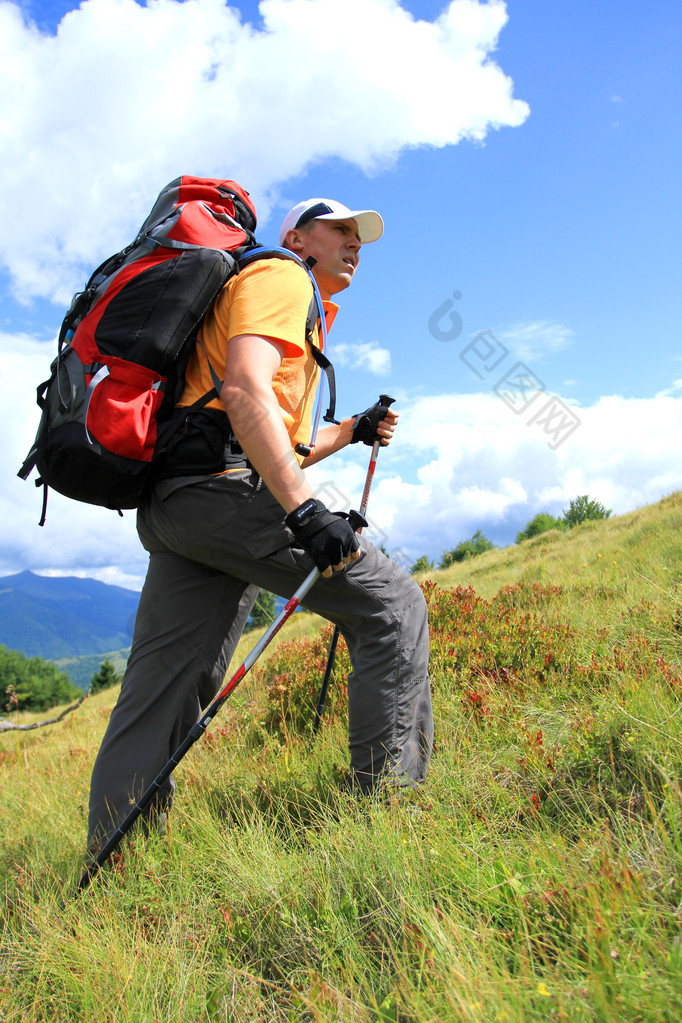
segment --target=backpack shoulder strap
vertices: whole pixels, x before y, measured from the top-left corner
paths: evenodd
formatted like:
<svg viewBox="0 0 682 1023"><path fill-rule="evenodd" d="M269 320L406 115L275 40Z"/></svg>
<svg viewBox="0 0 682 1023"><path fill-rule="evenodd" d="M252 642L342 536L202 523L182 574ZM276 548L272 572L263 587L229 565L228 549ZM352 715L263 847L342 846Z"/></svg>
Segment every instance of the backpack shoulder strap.
<svg viewBox="0 0 682 1023"><path fill-rule="evenodd" d="M329 407L323 417L324 421L338 425L338 421L335 419L336 391L335 373L333 365L329 359L314 343L314 332L320 318L318 310L317 296L313 296L309 307L306 325L306 339L310 346L312 355L316 363L326 375L329 391Z"/></svg>
<svg viewBox="0 0 682 1023"><path fill-rule="evenodd" d="M312 264L303 260L290 250L280 247L266 248L256 247L239 259L237 272L243 268L260 259L269 258L289 259L299 264L308 274L313 285L313 294L306 318L306 340L309 344L313 358L326 375L329 389L329 407L323 418L325 422L339 424L335 418L336 396L336 387L334 367L329 359L314 342L315 328L319 322L322 333L326 338L325 313L315 279L312 274Z"/></svg>

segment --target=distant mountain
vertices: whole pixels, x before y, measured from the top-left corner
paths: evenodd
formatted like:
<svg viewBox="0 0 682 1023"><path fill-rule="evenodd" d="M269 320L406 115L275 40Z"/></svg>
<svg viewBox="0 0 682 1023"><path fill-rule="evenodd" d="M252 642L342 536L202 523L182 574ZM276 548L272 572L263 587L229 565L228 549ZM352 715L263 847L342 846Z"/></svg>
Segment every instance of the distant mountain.
<svg viewBox="0 0 682 1023"><path fill-rule="evenodd" d="M39 656L56 663L76 685L85 690L106 655L118 672L123 673L131 644L135 616L140 596L138 592L102 583L92 579L72 577L45 577L27 571L0 579L0 644L29 656ZM275 615L280 614L287 600L277 596L275 604Z"/></svg>
<svg viewBox="0 0 682 1023"><path fill-rule="evenodd" d="M140 593L94 580L71 577L43 577L27 571L0 579L0 644L30 656L40 656L49 660L67 659L87 655L97 655L130 647L134 620Z"/></svg>
<svg viewBox="0 0 682 1023"><path fill-rule="evenodd" d="M55 659L54 663L60 670L64 672L75 685L84 691L88 690L94 674L98 672L105 658L109 660L118 674L123 677L130 650L129 647L116 651L109 651L101 652L95 655L85 655L77 657Z"/></svg>

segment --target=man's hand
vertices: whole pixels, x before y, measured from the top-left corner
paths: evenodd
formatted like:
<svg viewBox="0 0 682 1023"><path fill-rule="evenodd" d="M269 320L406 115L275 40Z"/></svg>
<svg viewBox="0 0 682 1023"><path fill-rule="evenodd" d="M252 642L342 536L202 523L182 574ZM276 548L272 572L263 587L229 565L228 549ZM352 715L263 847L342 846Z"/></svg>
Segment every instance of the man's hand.
<svg viewBox="0 0 682 1023"><path fill-rule="evenodd" d="M310 498L285 517L285 523L292 532L297 543L309 554L324 577L329 578L333 571L342 571L346 565L360 557L359 543L356 535L344 513L331 513L321 501Z"/></svg>
<svg viewBox="0 0 682 1023"><path fill-rule="evenodd" d="M387 446L391 440L400 415L389 407L394 399L382 394L379 401L362 413L355 416L350 444L362 442L370 447L377 441L380 441L382 445Z"/></svg>

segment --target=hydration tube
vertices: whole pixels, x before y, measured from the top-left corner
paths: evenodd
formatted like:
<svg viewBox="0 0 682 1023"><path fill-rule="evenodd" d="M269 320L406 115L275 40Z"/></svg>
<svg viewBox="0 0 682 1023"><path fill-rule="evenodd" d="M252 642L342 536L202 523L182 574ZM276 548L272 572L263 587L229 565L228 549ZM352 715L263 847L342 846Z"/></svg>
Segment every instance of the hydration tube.
<svg viewBox="0 0 682 1023"><path fill-rule="evenodd" d="M311 438L308 446L311 455L314 451L321 413L322 403L324 388L325 375L321 371L319 375L318 391L315 409L312 421ZM315 278L310 267L305 263L313 287L314 293L320 315L320 330L322 338L322 350L327 356L327 340L328 336L325 312L318 286Z"/></svg>

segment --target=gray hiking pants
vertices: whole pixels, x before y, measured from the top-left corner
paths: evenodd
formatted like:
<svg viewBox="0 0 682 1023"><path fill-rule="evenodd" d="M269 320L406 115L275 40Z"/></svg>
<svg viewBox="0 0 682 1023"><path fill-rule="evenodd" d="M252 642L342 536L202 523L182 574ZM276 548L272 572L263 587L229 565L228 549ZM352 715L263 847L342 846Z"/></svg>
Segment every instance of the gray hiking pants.
<svg viewBox="0 0 682 1023"><path fill-rule="evenodd" d="M282 510L253 471L244 469L219 477L161 481L138 513L138 533L151 558L138 609L131 652L119 699L111 716L93 771L90 796L89 839L93 848L123 820L134 802L156 777L223 683L226 670L260 587L290 598L314 565L305 552L290 546L293 537L284 524ZM304 606L338 625L348 647L352 669L348 682L351 780L366 792L387 775L399 787L425 780L434 736L428 670L428 627L425 600L416 583L360 535L362 557L331 579L319 578L305 599ZM172 781L158 794L157 809L168 809L172 800Z"/></svg>

